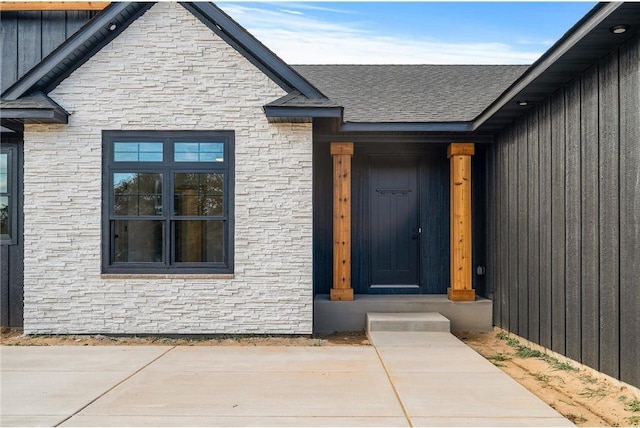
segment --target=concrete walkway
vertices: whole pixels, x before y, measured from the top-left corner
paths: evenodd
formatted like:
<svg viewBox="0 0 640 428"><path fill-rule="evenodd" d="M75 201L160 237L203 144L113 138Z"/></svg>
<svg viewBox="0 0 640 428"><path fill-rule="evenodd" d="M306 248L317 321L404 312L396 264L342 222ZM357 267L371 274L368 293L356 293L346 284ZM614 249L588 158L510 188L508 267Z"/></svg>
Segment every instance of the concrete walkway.
<svg viewBox="0 0 640 428"><path fill-rule="evenodd" d="M0 347L1 371L1 425L9 426L572 426L571 423L449 333L396 333L379 332L371 334L375 346L256 347L170 347L148 346L111 347Z"/></svg>

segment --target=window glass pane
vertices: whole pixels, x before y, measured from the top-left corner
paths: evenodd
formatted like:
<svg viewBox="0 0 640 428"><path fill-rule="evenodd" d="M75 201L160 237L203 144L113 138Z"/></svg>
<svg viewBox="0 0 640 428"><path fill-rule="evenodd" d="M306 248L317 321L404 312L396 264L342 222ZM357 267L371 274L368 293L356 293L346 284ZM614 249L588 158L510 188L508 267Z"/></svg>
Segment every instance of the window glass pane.
<svg viewBox="0 0 640 428"><path fill-rule="evenodd" d="M184 216L223 216L223 203L224 175L219 173L176 173L174 176L174 214Z"/></svg>
<svg viewBox="0 0 640 428"><path fill-rule="evenodd" d="M163 244L162 221L151 220L145 221L134 220L116 221L112 222L113 226L114 248L114 262L137 262L142 263L163 262Z"/></svg>
<svg viewBox="0 0 640 428"><path fill-rule="evenodd" d="M192 143L182 142L176 142L174 146L174 160L177 162L224 162L224 144L220 142L216 143L206 142L196 142Z"/></svg>
<svg viewBox="0 0 640 428"><path fill-rule="evenodd" d="M224 221L207 221L195 220L193 221L175 221L175 254L176 262L224 262Z"/></svg>
<svg viewBox="0 0 640 428"><path fill-rule="evenodd" d="M162 174L158 173L113 173L113 179L114 203L113 210L113 214L118 215L162 215L163 211L162 196Z"/></svg>
<svg viewBox="0 0 640 428"><path fill-rule="evenodd" d="M114 145L114 161L123 162L163 162L163 142L147 142L143 143L131 142L116 142Z"/></svg>
<svg viewBox="0 0 640 428"><path fill-rule="evenodd" d="M0 234L5 235L9 235L10 231L9 196L0 196Z"/></svg>
<svg viewBox="0 0 640 428"><path fill-rule="evenodd" d="M8 154L3 152L0 156L0 193L4 193L8 192Z"/></svg>

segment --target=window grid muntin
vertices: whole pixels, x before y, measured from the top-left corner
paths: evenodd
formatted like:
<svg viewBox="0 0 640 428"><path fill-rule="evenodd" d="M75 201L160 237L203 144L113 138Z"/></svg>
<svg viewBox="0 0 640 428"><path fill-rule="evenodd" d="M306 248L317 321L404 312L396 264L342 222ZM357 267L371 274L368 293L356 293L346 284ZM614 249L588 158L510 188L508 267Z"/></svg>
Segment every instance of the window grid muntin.
<svg viewBox="0 0 640 428"><path fill-rule="evenodd" d="M232 220L233 196L230 183L233 179L233 154L234 136L232 131L210 132L212 133L196 131L192 133L161 132L157 133L140 131L129 133L124 132L121 137L119 131L104 131L104 142L105 180L113 188L113 174L120 172L157 172L161 170L163 175L163 210L166 214L163 218L164 259L161 270L164 272L185 273L207 270L212 272L229 273L233 272L233 242L231 230L233 226ZM223 173L223 211L221 216L174 216L173 179L172 174L181 172L196 173ZM207 220L223 222L223 262L207 263L175 262L175 245L173 245L175 222L179 220ZM103 271L107 272L112 271L138 273L147 273L160 272L158 263L153 263L153 267L139 263L116 263L113 257L114 246L113 229L115 220L158 220L158 216L145 216L113 215L112 210L114 202L114 192L110 191L107 210L105 219L106 225L105 237L110 247L104 249L103 264ZM113 144L122 141L154 142L161 139L154 134L166 134L163 139L163 162L121 162L113 160ZM174 160L174 143L179 142L222 142L224 162L183 162Z"/></svg>

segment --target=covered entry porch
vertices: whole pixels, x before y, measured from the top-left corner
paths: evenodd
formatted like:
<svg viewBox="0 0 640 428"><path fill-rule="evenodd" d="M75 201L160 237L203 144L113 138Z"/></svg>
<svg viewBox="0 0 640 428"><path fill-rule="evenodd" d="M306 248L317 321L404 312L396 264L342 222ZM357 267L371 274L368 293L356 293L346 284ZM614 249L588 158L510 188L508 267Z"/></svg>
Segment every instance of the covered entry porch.
<svg viewBox="0 0 640 428"><path fill-rule="evenodd" d="M314 226L314 332L363 330L367 312L439 312L451 320L453 330L488 330L492 328L492 304L484 285L484 198L483 189L484 149L477 150L473 142L432 143L415 141L411 143L341 141L316 144L314 188L315 213Z"/></svg>

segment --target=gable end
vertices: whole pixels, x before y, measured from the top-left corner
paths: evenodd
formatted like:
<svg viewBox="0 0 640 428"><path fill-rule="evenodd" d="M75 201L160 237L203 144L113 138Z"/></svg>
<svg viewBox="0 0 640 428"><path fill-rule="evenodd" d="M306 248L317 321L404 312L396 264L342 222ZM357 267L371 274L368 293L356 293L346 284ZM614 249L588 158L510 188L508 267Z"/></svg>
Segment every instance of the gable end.
<svg viewBox="0 0 640 428"><path fill-rule="evenodd" d="M192 13L212 31L244 56L248 60L288 93L297 90L305 96L312 99L326 98L321 92L243 28L214 4L206 2L197 2L189 3L185 2L180 4Z"/></svg>

